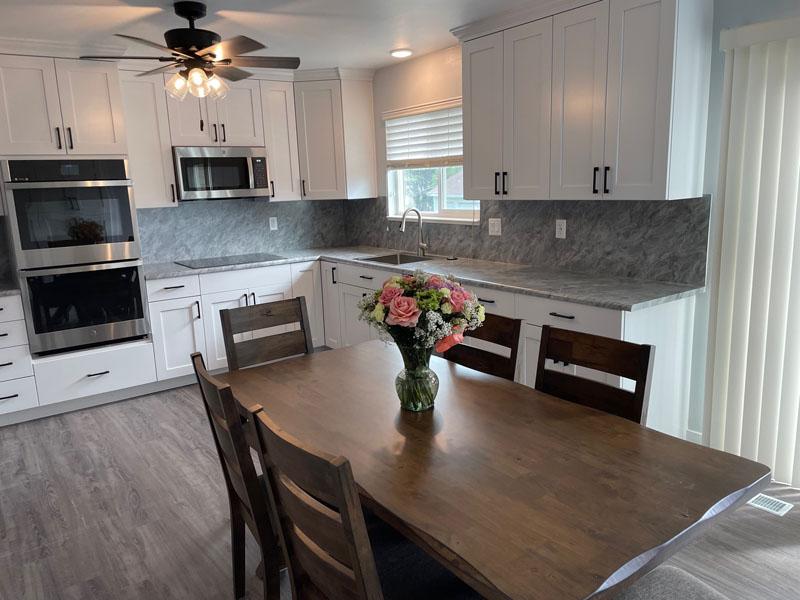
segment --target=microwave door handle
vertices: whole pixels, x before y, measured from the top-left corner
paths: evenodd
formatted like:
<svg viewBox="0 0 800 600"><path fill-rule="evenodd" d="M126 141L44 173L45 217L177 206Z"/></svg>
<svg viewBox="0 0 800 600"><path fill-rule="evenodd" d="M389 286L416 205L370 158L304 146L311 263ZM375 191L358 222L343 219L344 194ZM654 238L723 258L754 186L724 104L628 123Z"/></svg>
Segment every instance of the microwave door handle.
<svg viewBox="0 0 800 600"><path fill-rule="evenodd" d="M248 172L248 189L253 190L255 189L255 184L253 167L252 162L252 157L246 157L246 161Z"/></svg>

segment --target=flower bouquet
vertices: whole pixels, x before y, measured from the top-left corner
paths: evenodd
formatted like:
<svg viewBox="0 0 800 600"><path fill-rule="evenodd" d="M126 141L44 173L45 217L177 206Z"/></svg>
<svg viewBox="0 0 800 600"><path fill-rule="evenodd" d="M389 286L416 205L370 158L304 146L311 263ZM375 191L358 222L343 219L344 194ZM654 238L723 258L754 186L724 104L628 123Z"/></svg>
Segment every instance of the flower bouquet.
<svg viewBox="0 0 800 600"><path fill-rule="evenodd" d="M438 376L428 367L433 350L444 352L463 341L464 332L478 328L485 319L485 310L474 294L465 289L451 277L432 275L418 271L413 275L396 275L391 277L373 294L367 294L359 303L360 317L378 330L383 339L393 339L402 354L405 368L395 378L395 386L403 408L414 412L432 409L439 383Z"/></svg>

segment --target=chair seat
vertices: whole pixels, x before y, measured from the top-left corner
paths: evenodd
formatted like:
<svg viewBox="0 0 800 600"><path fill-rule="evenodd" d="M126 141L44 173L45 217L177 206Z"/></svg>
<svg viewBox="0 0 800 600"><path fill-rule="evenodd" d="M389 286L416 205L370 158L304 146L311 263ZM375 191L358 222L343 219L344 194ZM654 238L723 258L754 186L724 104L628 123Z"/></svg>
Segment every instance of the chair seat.
<svg viewBox="0 0 800 600"><path fill-rule="evenodd" d="M380 581L385 600L470 600L478 600L482 597L407 538L365 508L364 515Z"/></svg>
<svg viewBox="0 0 800 600"><path fill-rule="evenodd" d="M617 596L615 600L728 600L725 596L692 575L679 568L667 565L663 565L650 572L621 594Z"/></svg>

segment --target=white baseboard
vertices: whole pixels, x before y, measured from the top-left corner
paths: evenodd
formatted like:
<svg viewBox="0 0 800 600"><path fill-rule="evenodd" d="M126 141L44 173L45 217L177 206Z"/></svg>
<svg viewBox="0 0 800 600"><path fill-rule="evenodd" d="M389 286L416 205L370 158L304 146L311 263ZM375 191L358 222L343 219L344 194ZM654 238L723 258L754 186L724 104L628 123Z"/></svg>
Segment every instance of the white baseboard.
<svg viewBox="0 0 800 600"><path fill-rule="evenodd" d="M702 432L694 431L696 430L687 429L685 433L685 439L694 443L702 445L703 443L703 437Z"/></svg>

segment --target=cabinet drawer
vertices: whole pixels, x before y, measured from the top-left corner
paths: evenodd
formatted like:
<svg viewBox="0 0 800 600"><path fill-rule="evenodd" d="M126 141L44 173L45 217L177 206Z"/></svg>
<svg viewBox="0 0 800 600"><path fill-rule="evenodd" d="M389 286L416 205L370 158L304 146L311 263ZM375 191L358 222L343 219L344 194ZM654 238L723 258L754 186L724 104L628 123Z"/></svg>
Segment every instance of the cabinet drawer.
<svg viewBox="0 0 800 600"><path fill-rule="evenodd" d="M337 270L337 281L345 284L368 289L379 289L384 282L395 273L367 267L362 267L358 265L343 264L339 264Z"/></svg>
<svg viewBox="0 0 800 600"><path fill-rule="evenodd" d="M198 275L186 276L146 281L148 301L157 301L177 298L181 298L200 295L200 284Z"/></svg>
<svg viewBox="0 0 800 600"><path fill-rule="evenodd" d="M4 414L39 406L37 394L37 390L34 377L26 377L19 379L0 383L0 414Z"/></svg>
<svg viewBox="0 0 800 600"><path fill-rule="evenodd" d="M479 300L485 307L487 313L494 314L511 318L515 318L515 303L514 294L507 292L465 284L466 289L476 294Z"/></svg>
<svg viewBox="0 0 800 600"><path fill-rule="evenodd" d="M18 378L27 377L33 374L31 358L28 345L24 345L0 349L0 381L4 381Z"/></svg>
<svg viewBox="0 0 800 600"><path fill-rule="evenodd" d="M156 381L153 346L151 342L134 342L126 345L104 347L56 356L42 358L35 361L34 368L41 405L49 404L114 391Z"/></svg>
<svg viewBox="0 0 800 600"><path fill-rule="evenodd" d="M0 323L0 348L26 345L28 342L26 329L24 320Z"/></svg>
<svg viewBox="0 0 800 600"><path fill-rule="evenodd" d="M545 325L589 333L617 339L621 339L622 331L622 313L618 311L585 305L522 295L517 295L517 315L526 322L535 325Z"/></svg>
<svg viewBox="0 0 800 600"><path fill-rule="evenodd" d="M10 296L4 296L0 297L0 322L14 321L24 319L21 297L20 295L14 295Z"/></svg>
<svg viewBox="0 0 800 600"><path fill-rule="evenodd" d="M202 294L207 294L240 289L254 288L272 284L285 284L287 289L291 289L291 277L290 264L258 268L234 270L200 275L200 286Z"/></svg>

